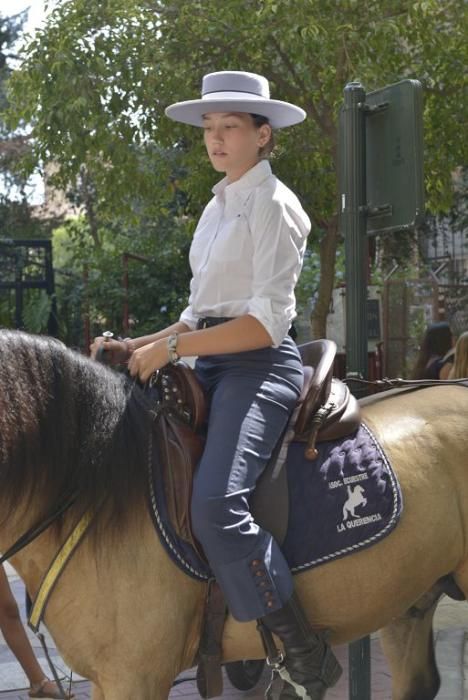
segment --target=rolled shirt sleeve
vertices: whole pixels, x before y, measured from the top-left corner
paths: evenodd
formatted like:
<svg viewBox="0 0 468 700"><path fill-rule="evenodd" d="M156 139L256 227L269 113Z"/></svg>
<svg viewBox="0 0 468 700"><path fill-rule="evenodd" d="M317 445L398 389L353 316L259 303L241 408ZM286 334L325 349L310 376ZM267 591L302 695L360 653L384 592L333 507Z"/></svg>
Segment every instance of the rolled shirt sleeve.
<svg viewBox="0 0 468 700"><path fill-rule="evenodd" d="M196 330L199 317L194 315L191 304L184 309L179 318L179 320L187 325L190 330Z"/></svg>
<svg viewBox="0 0 468 700"><path fill-rule="evenodd" d="M296 304L294 290L301 271L307 238L310 228L310 221L293 193L277 181L277 186L272 198L267 194L257 198L252 213L251 228L253 243L253 267L252 295L249 301L247 312L261 322L271 337L273 346L279 346L288 332L292 321L296 316Z"/></svg>
<svg viewBox="0 0 468 700"><path fill-rule="evenodd" d="M196 282L193 277L190 283L190 295L188 303L188 306L184 309L180 315L179 320L184 323L188 326L190 330L195 330L197 326L200 317L194 313L193 306L192 306L196 288Z"/></svg>

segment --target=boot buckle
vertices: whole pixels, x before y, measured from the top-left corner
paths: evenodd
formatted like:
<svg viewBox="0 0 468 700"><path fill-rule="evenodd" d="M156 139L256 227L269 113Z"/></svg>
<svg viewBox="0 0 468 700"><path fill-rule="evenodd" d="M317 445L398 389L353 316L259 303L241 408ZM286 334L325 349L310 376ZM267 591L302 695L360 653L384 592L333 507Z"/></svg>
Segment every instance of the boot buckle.
<svg viewBox="0 0 468 700"><path fill-rule="evenodd" d="M277 671L284 666L284 654L277 650L277 655L273 657L267 656L266 659L266 663L272 670Z"/></svg>

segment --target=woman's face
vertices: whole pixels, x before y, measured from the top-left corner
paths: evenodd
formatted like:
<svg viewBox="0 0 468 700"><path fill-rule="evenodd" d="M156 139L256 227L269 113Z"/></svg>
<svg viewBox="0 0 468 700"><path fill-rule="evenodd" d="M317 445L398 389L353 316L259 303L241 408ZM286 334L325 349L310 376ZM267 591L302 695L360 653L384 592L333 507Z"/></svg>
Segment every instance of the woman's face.
<svg viewBox="0 0 468 700"><path fill-rule="evenodd" d="M225 173L231 182L238 179L259 161L259 149L267 143L271 134L271 127L267 124L257 128L254 123L252 117L246 113L225 113L217 112L203 115L205 144L211 163L216 171Z"/></svg>

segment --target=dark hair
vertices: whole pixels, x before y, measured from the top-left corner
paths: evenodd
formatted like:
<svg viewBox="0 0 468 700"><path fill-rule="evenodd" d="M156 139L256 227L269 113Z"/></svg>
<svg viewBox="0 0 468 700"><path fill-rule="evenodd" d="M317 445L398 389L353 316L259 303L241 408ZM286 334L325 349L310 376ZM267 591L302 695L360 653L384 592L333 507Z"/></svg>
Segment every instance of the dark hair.
<svg viewBox="0 0 468 700"><path fill-rule="evenodd" d="M273 130L272 129L270 138L266 144L259 149L259 155L261 159L267 159L273 151L275 146L275 139ZM255 126L257 129L266 124L270 125L269 119L262 115L250 113Z"/></svg>
<svg viewBox="0 0 468 700"><path fill-rule="evenodd" d="M445 321L440 322L436 322L428 326L422 339L417 360L412 376L415 379L421 379L426 377L427 370L427 366L431 358L442 358L451 348L453 344L453 338L449 323Z"/></svg>

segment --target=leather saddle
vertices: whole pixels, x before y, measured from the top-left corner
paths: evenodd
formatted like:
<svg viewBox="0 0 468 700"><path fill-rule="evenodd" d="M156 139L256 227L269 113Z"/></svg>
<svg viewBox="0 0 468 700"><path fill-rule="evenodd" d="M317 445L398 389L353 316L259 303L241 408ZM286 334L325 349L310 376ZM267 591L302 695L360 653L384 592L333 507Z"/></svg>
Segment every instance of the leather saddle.
<svg viewBox="0 0 468 700"><path fill-rule="evenodd" d="M333 376L333 367L337 348L333 341L321 339L298 346L304 365L304 386L295 410L270 462L258 483L251 505L255 519L281 543L286 533L288 516L288 496L286 471L282 468L286 460L289 444L293 441L305 442L305 457L313 463L317 455L316 443L341 438L355 431L360 424L360 411L358 402L343 382ZM155 412L154 430L163 474L168 515L175 532L184 540L192 544L200 554L200 549L193 537L190 525L190 505L193 473L202 453L204 444L203 430L208 411L206 398L193 370L184 362L166 366L157 375L156 383L158 402Z"/></svg>

